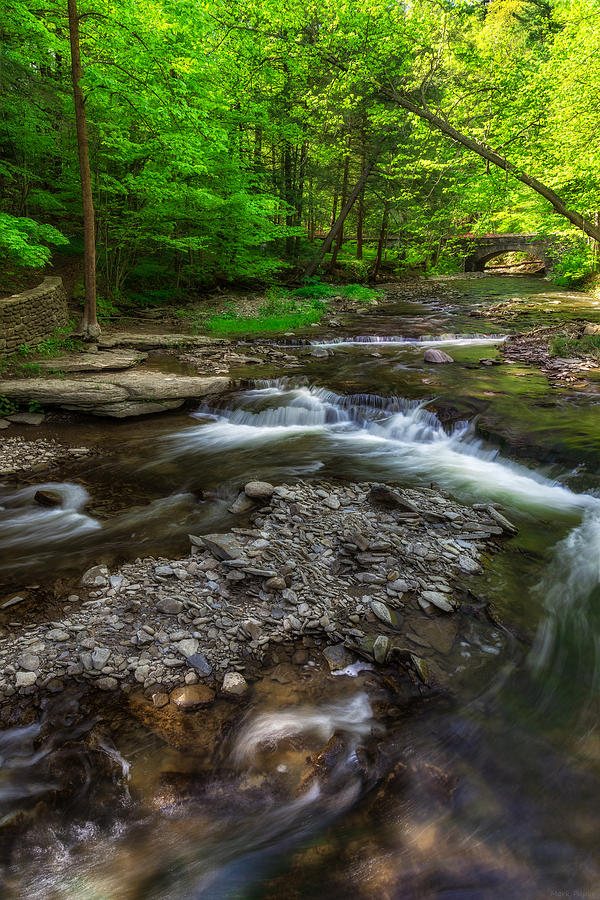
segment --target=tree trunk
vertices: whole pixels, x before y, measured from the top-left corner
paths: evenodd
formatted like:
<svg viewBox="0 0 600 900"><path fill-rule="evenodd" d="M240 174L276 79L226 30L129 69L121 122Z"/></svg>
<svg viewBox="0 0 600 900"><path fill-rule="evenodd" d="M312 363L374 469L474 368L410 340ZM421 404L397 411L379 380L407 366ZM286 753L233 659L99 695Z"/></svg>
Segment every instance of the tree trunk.
<svg viewBox="0 0 600 900"><path fill-rule="evenodd" d="M89 157L89 151L84 98L81 86L82 71L80 53L79 30L79 20L77 10L77 0L68 0L68 12L71 55L71 65L78 149L83 216L84 240L84 278L85 292L84 311L77 333L88 339L96 338L100 333L100 327L97 319L96 290L95 228Z"/></svg>
<svg viewBox="0 0 600 900"><path fill-rule="evenodd" d="M600 227L594 224L576 211L568 209L564 201L551 189L534 177L519 169L513 164L499 154L459 131L429 110L417 106L395 91L391 91L389 95L393 101L403 108L425 120L433 127L463 146L512 175L519 181L534 190L550 202L556 212L565 217L580 230L597 241L600 241Z"/></svg>
<svg viewBox="0 0 600 900"><path fill-rule="evenodd" d="M332 273L334 271L338 254L343 242L343 238L344 226L342 222L337 234L333 251L329 266L329 272ZM345 206L347 199L349 168L349 156L346 155L344 163L343 177L341 195L341 208Z"/></svg>
<svg viewBox="0 0 600 900"><path fill-rule="evenodd" d="M323 242L317 255L314 260L310 263L305 272L305 277L310 277L316 272L325 256L329 250L339 230L343 225L346 218L365 184L375 165L378 153L375 153L373 157L364 168L358 181L351 193L347 201Z"/></svg>
<svg viewBox="0 0 600 900"><path fill-rule="evenodd" d="M296 189L296 206L295 225L301 227L304 213L305 197L305 181L308 158L308 144L303 142L300 152L300 156ZM294 250L294 263L299 257L301 237L296 235Z"/></svg>
<svg viewBox="0 0 600 900"><path fill-rule="evenodd" d="M390 202L386 200L385 202L379 238L376 257L372 273L372 277L375 281L380 271L382 258L386 240L390 206L391 206Z"/></svg>
<svg viewBox="0 0 600 900"><path fill-rule="evenodd" d="M290 143L286 140L283 159L283 190L284 200L286 204L286 217L285 222L287 228L291 228L295 222L294 197L294 166L292 156L292 149ZM295 242L293 235L286 235L286 254L289 259L293 257Z"/></svg>
<svg viewBox="0 0 600 900"><path fill-rule="evenodd" d="M357 260L362 260L363 256L363 238L364 216L364 187L360 193L358 200L357 234L356 257Z"/></svg>

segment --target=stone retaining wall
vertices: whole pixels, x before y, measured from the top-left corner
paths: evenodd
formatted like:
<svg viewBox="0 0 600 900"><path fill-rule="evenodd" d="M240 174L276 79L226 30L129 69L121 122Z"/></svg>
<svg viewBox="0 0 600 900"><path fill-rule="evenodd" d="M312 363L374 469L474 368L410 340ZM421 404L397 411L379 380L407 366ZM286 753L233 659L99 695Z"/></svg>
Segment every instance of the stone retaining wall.
<svg viewBox="0 0 600 900"><path fill-rule="evenodd" d="M37 344L53 336L57 328L67 326L68 316L66 295L61 277L46 277L42 283L35 288L7 298L0 298L0 357L9 355L25 344Z"/></svg>

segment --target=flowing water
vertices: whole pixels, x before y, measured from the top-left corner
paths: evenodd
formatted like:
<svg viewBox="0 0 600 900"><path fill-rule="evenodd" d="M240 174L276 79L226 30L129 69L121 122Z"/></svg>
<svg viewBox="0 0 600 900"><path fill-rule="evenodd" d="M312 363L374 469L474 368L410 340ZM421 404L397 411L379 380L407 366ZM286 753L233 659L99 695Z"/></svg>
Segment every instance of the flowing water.
<svg viewBox="0 0 600 900"><path fill-rule="evenodd" d="M434 484L467 502L498 501L521 530L490 563L474 589L506 626L482 629L464 620L447 652L460 673L449 696L418 700L359 663L337 679L301 666L290 685L265 675L243 717L218 706L208 732L209 764L195 745L169 749L158 732L126 717L105 734L95 721L79 721L72 707L49 704L42 721L0 735L0 804L7 838L6 895L11 897L112 898L469 897L600 896L600 736L597 723L600 676L600 433L594 372L588 390L553 388L538 371L521 366L481 367L509 331L575 315L599 322L600 304L589 297L559 291L538 278L489 277L441 281L438 298L395 301L348 322L342 333L288 338L303 365L291 378L270 370L239 370L240 389L215 405L130 423L83 422L60 428L61 438L98 447L98 457L66 466L63 483L42 485L63 495L62 508L47 509L32 502L37 485L0 485L0 569L11 588L76 574L91 561L186 553L188 532L219 530L235 522L226 509L242 484L255 477L277 483L302 479L377 480L427 487ZM502 326L469 315L473 305L517 298L521 312ZM457 365L432 367L423 363L423 350L443 346ZM326 779L312 777L305 758L327 745ZM64 760L72 774L65 800L36 817L36 802L64 793ZM315 343L331 352L325 360L310 355ZM49 424L42 436L59 435Z"/></svg>

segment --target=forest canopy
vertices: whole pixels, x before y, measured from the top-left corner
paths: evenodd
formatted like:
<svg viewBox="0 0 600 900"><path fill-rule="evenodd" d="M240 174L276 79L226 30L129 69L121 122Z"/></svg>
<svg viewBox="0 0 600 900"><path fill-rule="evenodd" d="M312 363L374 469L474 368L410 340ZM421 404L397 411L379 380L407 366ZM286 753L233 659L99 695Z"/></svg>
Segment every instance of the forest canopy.
<svg viewBox="0 0 600 900"><path fill-rule="evenodd" d="M457 0L453 2L357 0L79 0L78 24L94 215L96 261L104 302L113 304L125 296L155 304L221 283L300 277L322 260L332 272L341 259L355 281L372 276L383 240L396 249L396 267L443 271L456 265L453 236L508 231L585 236L590 255L600 232L600 2L596 0ZM50 0L41 7L16 0L4 0L1 26L0 253L5 265L42 267L59 252L81 253L83 229L67 0ZM485 154L448 134L453 130L476 144ZM329 245L322 243L334 223Z"/></svg>

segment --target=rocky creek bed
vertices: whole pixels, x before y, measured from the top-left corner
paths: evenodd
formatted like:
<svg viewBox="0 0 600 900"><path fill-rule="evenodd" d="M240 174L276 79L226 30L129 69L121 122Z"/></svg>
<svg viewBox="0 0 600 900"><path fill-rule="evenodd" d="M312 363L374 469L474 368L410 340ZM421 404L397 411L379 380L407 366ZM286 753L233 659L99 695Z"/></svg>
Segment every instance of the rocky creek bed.
<svg viewBox="0 0 600 900"><path fill-rule="evenodd" d="M235 528L228 534L191 536L191 555L182 559L146 558L127 563L112 573L100 564L83 573L80 589L64 598L63 613L52 620L21 626L17 608L0 641L1 688L4 714L14 720L15 694L27 702L45 692L58 693L70 682L77 680L104 691L143 689L157 706L199 707L213 701L216 690L242 695L248 687L246 681L280 644L298 641L308 655L326 660L331 670L342 670L359 657L380 664L400 665L424 683L449 684L453 672L443 661L456 636L456 626L448 624L468 596L469 578L482 572L482 562L514 528L493 505L462 506L436 490L409 490L368 483L341 485L313 482L273 487L260 481L248 484L233 505L236 512L250 513L253 527Z"/></svg>

